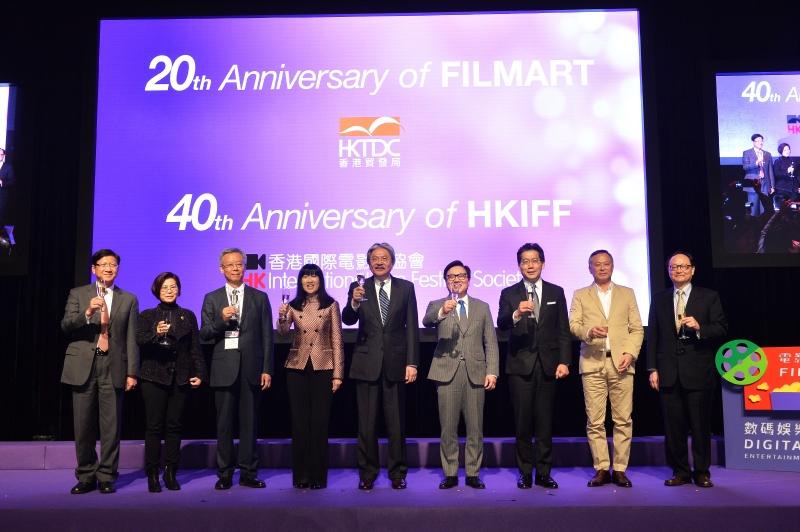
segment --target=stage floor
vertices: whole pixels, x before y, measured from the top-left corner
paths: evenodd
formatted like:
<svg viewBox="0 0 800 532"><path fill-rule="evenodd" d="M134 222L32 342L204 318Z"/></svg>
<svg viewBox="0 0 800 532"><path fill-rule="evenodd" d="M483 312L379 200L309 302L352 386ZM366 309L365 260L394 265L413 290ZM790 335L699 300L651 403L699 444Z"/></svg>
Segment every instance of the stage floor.
<svg viewBox="0 0 800 532"><path fill-rule="evenodd" d="M331 469L327 490L298 490L291 486L291 471L283 469L263 469L259 476L267 482L267 489L244 488L235 483L230 491L214 491L216 476L212 469L180 470L178 477L184 488L180 491L149 494L142 469L121 471L116 494L103 495L95 491L84 495L68 494L75 480L71 470L0 470L0 521L4 530L17 531L57 529L61 530L118 532L148 530L322 530L326 531L437 530L622 530L671 531L797 530L800 522L800 473L731 470L720 467L712 468L713 489L700 489L690 485L672 488L662 486L670 471L662 467L638 467L627 472L635 487L625 490L612 485L590 489L585 484L594 472L591 468L559 468L552 471L561 488L551 491L535 486L529 490L517 489L515 469L485 469L482 474L487 490L475 490L464 486L462 469L458 489L438 490L441 473L435 469L414 469L409 472L407 491L392 490L384 471L371 492L357 491L358 475L353 469Z"/></svg>

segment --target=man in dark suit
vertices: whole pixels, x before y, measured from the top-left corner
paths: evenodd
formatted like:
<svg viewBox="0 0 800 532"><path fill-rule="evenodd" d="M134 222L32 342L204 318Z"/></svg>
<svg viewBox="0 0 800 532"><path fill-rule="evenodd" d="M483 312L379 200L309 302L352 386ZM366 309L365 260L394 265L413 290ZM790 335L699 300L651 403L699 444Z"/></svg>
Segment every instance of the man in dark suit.
<svg viewBox="0 0 800 532"><path fill-rule="evenodd" d="M529 489L534 481L532 476L535 469L535 484L553 490L559 486L551 476L552 456L552 422L554 406L555 380L568 376L571 357L571 339L565 295L562 287L541 280L541 275L545 262L544 252L539 244L525 243L517 252L517 260L523 280L501 291L498 318L498 329L510 331L506 364L516 429L516 457L520 476L516 485L521 489ZM535 434L535 446L531 441Z"/></svg>
<svg viewBox="0 0 800 532"><path fill-rule="evenodd" d="M418 315L414 286L411 282L389 275L396 260L393 247L386 243L375 243L367 251L367 259L372 276L366 279L363 286L353 282L349 289L348 302L343 308L342 319L345 324L352 325L358 322L358 331L349 376L356 381L359 428L358 443L359 489L371 490L379 471L377 412L382 409L389 441L388 472L393 489L405 489L407 469L405 433L405 385L416 381L419 354L418 335Z"/></svg>
<svg viewBox="0 0 800 532"><path fill-rule="evenodd" d="M717 382L714 357L718 342L727 334L727 323L719 297L715 291L692 285L691 281L695 271L693 260L689 253L677 252L671 255L667 263L668 273L674 287L655 294L651 302L647 332L647 367L650 372L649 381L652 388L660 392L665 425L665 446L667 462L672 469L673 477L665 481L666 486L677 486L693 482L700 487L712 487L709 470L711 454L711 410L714 390ZM687 439L690 430L692 435L693 474L689 466Z"/></svg>
<svg viewBox="0 0 800 532"><path fill-rule="evenodd" d="M121 413L123 390L128 391L136 387L139 364L139 352L136 340L136 322L138 315L138 301L136 296L114 285L121 257L109 249L100 249L91 257L91 270L97 279L95 283L71 289L60 326L70 339L65 358L61 381L72 388L74 425L77 465L75 472L78 482L70 492L74 494L83 494L95 489L99 480L100 493L114 493L118 473ZM101 455L99 461L95 450L98 428L101 445Z"/></svg>
<svg viewBox="0 0 800 532"><path fill-rule="evenodd" d="M488 304L467 294L472 270L457 259L444 268L444 278L451 296L429 302L422 324L428 327L437 327L438 339L428 378L437 382L438 407L441 430L440 455L445 478L439 485L439 489L449 489L457 486L458 480L457 474L459 462L458 424L463 412L467 436L465 452L466 485L476 489L485 489L485 485L479 476L483 453L483 423L485 390L495 390L499 368L498 344L491 312Z"/></svg>
<svg viewBox="0 0 800 532"><path fill-rule="evenodd" d="M273 363L273 336L271 308L267 295L244 284L245 262L243 252L235 247L222 250L220 257L220 271L226 279L226 286L206 294L202 308L201 341L214 344L210 372L210 386L214 388L217 414L217 451L218 479L214 489L225 490L231 487L234 467L233 446L234 419L238 417L239 435L238 466L240 470L239 485L254 488L265 488L265 483L257 477L258 458L256 449L260 392L270 388Z"/></svg>
<svg viewBox="0 0 800 532"><path fill-rule="evenodd" d="M747 193L751 216L755 217L767 212L772 213L772 202L769 196L775 193L775 181L773 173L773 160L770 152L763 149L764 137L757 133L751 136L753 148L743 151L742 161L743 169L745 173L743 191Z"/></svg>

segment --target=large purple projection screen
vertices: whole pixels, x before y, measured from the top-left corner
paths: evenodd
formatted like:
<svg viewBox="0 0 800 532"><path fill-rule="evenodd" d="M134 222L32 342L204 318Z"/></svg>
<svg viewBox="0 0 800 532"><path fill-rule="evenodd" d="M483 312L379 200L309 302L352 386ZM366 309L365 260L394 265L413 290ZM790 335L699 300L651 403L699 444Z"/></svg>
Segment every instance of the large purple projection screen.
<svg viewBox="0 0 800 532"><path fill-rule="evenodd" d="M155 303L148 288L157 273L171 269L183 278L182 304L199 312L203 294L223 284L217 257L222 248L238 246L248 254L248 284L267 291L275 308L282 291L295 292L298 268L309 261L322 266L330 293L342 303L354 275L367 272L365 252L373 242L389 241L398 253L393 274L414 281L421 315L430 300L446 295L441 268L458 257L474 269L470 293L496 306L501 289L520 280L515 253L523 242L539 242L547 253L543 277L571 291L592 282L586 265L590 251L603 247L615 254L615 281L635 288L640 308L647 309L649 296L639 32L637 11L584 12L102 21L100 46L93 248L112 247L122 255L119 284L139 295L143 308Z"/></svg>

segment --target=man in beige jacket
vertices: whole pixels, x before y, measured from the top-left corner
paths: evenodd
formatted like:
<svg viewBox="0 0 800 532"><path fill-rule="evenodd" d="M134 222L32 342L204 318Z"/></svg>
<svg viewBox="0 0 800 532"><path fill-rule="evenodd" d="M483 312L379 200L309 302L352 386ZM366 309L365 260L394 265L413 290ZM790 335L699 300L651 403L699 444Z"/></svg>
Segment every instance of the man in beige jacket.
<svg viewBox="0 0 800 532"><path fill-rule="evenodd" d="M582 378L587 419L587 435L596 474L588 483L589 487L601 486L611 482L621 487L631 487L632 483L625 474L629 459L632 434L632 405L635 362L643 342L643 328L633 289L612 283L613 258L607 250L596 250L589 257L589 270L594 279L592 285L575 291L570 310L570 330L581 342L579 370ZM613 425L613 475L609 471L611 466L605 429L606 401L610 399Z"/></svg>

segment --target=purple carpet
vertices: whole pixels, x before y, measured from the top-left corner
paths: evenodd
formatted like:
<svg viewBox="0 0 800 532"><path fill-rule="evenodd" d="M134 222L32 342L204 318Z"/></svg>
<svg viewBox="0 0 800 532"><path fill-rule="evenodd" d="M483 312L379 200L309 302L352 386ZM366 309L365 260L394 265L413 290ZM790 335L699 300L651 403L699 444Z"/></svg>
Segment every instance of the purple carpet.
<svg viewBox="0 0 800 532"><path fill-rule="evenodd" d="M212 469L179 471L182 491L149 494L142 470L121 470L117 494L105 495L94 492L80 496L67 493L75 481L71 470L0 470L0 522L3 530L18 531L65 530L119 532L127 531L270 530L380 531L385 530L491 530L572 530L723 531L798 530L800 477L797 473L736 471L714 466L711 475L717 487L702 490L691 485L673 488L662 486L669 470L659 467L632 468L627 472L635 487L622 490L611 485L592 489L585 487L593 472L591 468L558 468L552 474L561 486L558 490L516 489L514 469L485 469L482 476L488 487L484 491L463 487L463 469L458 489L437 490L441 475L437 469L414 469L409 472L407 491L392 491L384 472L370 493L356 490L358 477L353 469L332 469L327 489L316 491L292 489L290 471L283 469L262 469L261 474L268 487L261 490L239 487L221 492L212 489L216 478Z"/></svg>
<svg viewBox="0 0 800 532"><path fill-rule="evenodd" d="M266 489L233 488L223 492L213 490L215 442L207 440L185 441L182 448L181 491L149 494L143 470L143 442L124 441L121 448L120 475L117 494L68 494L74 482L74 444L70 442L0 442L0 528L11 531L69 530L85 532L236 530L413 531L513 530L670 531L797 530L800 519L800 473L729 470L719 465L724 454L722 440L714 440L712 477L717 487L702 490L690 485L673 488L662 486L670 471L664 465L663 437L634 438L629 475L635 487L623 490L612 485L590 489L585 485L593 473L586 438L558 438L554 440L555 476L561 487L557 490L517 489L512 438L486 439L482 477L488 488L480 491L465 487L462 468L459 488L439 490L440 475L437 439L409 439L408 445L409 471L407 491L392 491L384 471L371 492L358 491L354 439L331 440L329 485L324 491L297 490L291 486L290 440L260 440L259 452ZM381 454L385 461L386 441L381 439Z"/></svg>

